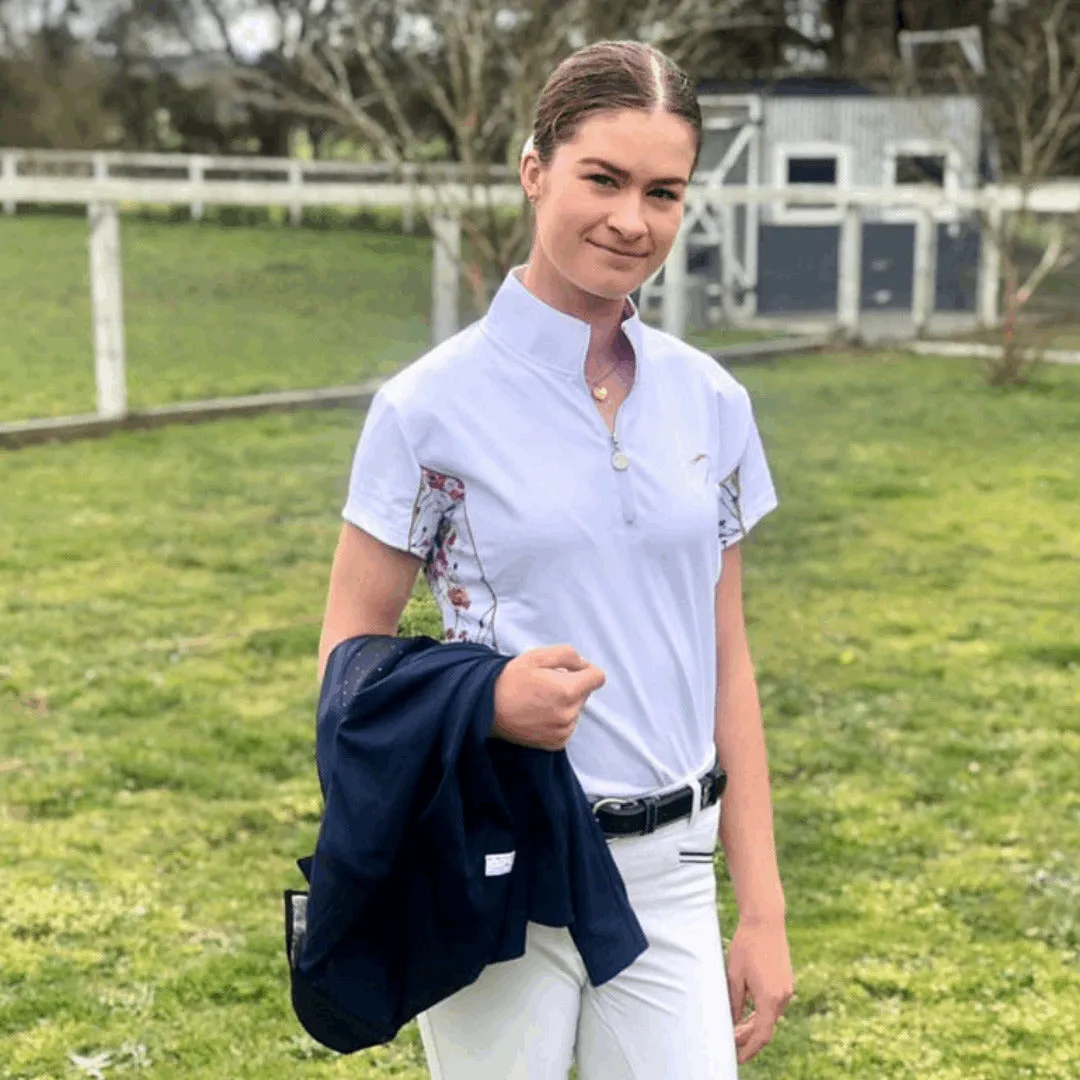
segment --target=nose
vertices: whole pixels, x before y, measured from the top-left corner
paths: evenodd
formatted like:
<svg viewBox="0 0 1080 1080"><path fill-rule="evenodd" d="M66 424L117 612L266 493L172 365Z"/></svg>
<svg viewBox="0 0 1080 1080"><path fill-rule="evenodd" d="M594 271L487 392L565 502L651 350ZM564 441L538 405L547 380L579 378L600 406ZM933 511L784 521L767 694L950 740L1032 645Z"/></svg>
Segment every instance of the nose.
<svg viewBox="0 0 1080 1080"><path fill-rule="evenodd" d="M640 239L647 234L647 226L643 209L643 200L640 194L635 190L628 188L611 208L608 218L608 225L617 233L624 242L631 243Z"/></svg>

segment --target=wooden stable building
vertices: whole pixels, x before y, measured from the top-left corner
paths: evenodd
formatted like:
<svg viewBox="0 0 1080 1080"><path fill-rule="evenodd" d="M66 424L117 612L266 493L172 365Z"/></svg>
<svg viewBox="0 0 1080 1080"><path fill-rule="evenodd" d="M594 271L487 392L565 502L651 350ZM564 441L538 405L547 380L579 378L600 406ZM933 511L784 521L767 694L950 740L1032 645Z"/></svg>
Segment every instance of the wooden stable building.
<svg viewBox="0 0 1080 1080"><path fill-rule="evenodd" d="M949 192L974 189L996 177L993 149L978 96L957 94L894 95L875 92L855 83L802 77L763 86L712 83L699 89L706 128L695 182L710 186L759 186L818 185L843 188L892 188L915 183L930 184ZM706 196L687 211L691 322L701 325L790 317L830 319L837 312L842 208L828 205L710 205ZM867 312L910 313L913 304L916 236L915 209L867 207L861 216L861 309ZM945 205L934 212L937 226L933 312L976 313L980 231L974 216ZM663 272L643 289L642 302L647 308L661 301Z"/></svg>

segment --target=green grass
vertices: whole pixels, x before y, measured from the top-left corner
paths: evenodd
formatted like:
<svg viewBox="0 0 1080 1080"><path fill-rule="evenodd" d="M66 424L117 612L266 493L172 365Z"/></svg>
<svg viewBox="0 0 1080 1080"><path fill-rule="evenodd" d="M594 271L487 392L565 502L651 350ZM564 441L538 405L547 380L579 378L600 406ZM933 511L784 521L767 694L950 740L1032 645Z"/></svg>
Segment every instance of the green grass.
<svg viewBox="0 0 1080 1080"><path fill-rule="evenodd" d="M321 231L275 226L229 228L214 224L169 224L124 217L121 232L129 401L133 408L199 398L354 383L412 360L429 342L431 243L417 238L363 233L355 230ZM86 223L82 218L22 216L0 220L0 421L96 411Z"/></svg>
<svg viewBox="0 0 1080 1080"><path fill-rule="evenodd" d="M1075 764L1080 746L1080 479L1080 370L1048 368L1018 393L987 389L977 363L877 354L785 360L736 372L751 389L783 504L746 542L747 614L769 737L777 835L799 992L770 1047L741 1073L757 1080L1074 1078L1080 1054L1080 808ZM0 1076L14 1080L80 1077L67 1055L112 1053L108 1076L137 1074L181 1080L282 1077L424 1078L415 1026L389 1046L340 1060L304 1036L289 1008L279 892L302 881L292 861L312 849L321 807L312 756L315 645L348 465L363 416L345 410L278 415L36 447L0 454L0 874ZM421 579L404 618L405 633L438 633L437 618ZM734 930L731 891L720 864L724 935ZM190 397L210 375L191 367ZM301 376L319 357L292 355ZM307 241L282 229L283 244Z"/></svg>
<svg viewBox="0 0 1080 1080"><path fill-rule="evenodd" d="M722 326L708 329L693 330L686 334L686 340L698 348L705 350L788 336L778 331L735 326Z"/></svg>
<svg viewBox="0 0 1080 1080"><path fill-rule="evenodd" d="M129 404L135 408L220 396L349 384L390 371L415 357L430 341L431 249L428 239L354 231L297 229L272 224L240 227L145 220L124 216L121 235ZM89 413L96 410L86 221L68 216L0 217L0 421ZM776 336L775 332L728 327L691 332L687 340L705 349Z"/></svg>

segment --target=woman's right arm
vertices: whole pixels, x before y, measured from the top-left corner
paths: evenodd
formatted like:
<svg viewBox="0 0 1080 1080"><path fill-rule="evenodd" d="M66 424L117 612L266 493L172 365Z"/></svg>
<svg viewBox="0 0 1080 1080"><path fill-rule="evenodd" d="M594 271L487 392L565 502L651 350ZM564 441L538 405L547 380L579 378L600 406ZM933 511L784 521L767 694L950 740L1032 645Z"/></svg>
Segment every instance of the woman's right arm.
<svg viewBox="0 0 1080 1080"><path fill-rule="evenodd" d="M579 714L590 694L605 683L605 673L579 655L568 643L530 649L510 661L496 679L494 697L495 720L490 734L523 745L555 750L564 748L576 726ZM342 640L363 634L396 636L400 617L408 601L419 569L424 564L421 558L385 544L354 525L344 523L331 569L328 599L319 648L319 681L321 685L330 653Z"/></svg>
<svg viewBox="0 0 1080 1080"><path fill-rule="evenodd" d="M424 562L420 557L385 544L347 521L342 528L331 568L328 594L319 647L318 677L321 684L330 653L341 641L363 634L396 635L401 615L409 599L418 573Z"/></svg>

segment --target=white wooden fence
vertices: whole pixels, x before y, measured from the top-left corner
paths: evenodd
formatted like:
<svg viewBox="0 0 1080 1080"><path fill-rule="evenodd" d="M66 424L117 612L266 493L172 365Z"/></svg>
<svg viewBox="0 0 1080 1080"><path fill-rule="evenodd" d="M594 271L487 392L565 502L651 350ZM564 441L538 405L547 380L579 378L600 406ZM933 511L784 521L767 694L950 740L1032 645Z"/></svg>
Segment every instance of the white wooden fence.
<svg viewBox="0 0 1080 1080"><path fill-rule="evenodd" d="M312 161L290 158L106 151L29 150L16 148L0 150L0 178L35 177L154 180L187 180L197 188L205 181L258 180L286 186L294 195L287 203L291 225L301 224L305 206L325 204L310 201L306 193L319 187L332 190L336 185L386 183L402 185L410 191L429 174L437 174L441 180L462 173L459 167L438 162L425 166L408 164L397 168L385 163L361 163L345 161ZM514 182L515 174L507 167L491 166L485 170L486 178ZM201 220L205 214L205 201L195 196L187 205L192 219ZM413 231L416 206L409 200L405 200L404 231ZM15 213L19 200L5 197L0 205L5 214Z"/></svg>
<svg viewBox="0 0 1080 1080"><path fill-rule="evenodd" d="M206 205L286 206L296 222L306 206L393 207L427 214L432 220L434 242L432 340L443 340L457 329L459 284L460 209L475 204L478 189L459 180L434 183L418 172L406 182L394 178L388 167L299 162L282 159L201 159L168 155L74 154L0 150L0 204L13 210L20 202L86 205L88 209L98 415L108 419L126 415L124 327L118 209L123 204L188 205L197 217ZM1047 183L1027 192L1006 185L951 193L932 188L871 188L690 186L688 203L704 200L711 207L781 202L794 205L831 203L843 208L836 324L849 336L858 336L861 314L861 211L867 207L909 207L917 217L913 317L916 333L926 326L933 307L936 229L935 209L948 206L999 221L1002 213L1023 208L1046 214L1080 214L1080 182ZM688 317L687 231L683 229L665 265L661 323L666 331L682 336ZM984 326L997 324L1000 257L988 231L981 247L977 313ZM481 198L496 205L518 207L523 199L517 182L485 185ZM454 175L452 168L436 166L444 178ZM213 172L233 172L232 178L217 178Z"/></svg>

